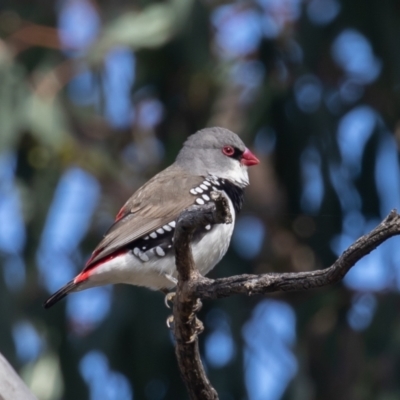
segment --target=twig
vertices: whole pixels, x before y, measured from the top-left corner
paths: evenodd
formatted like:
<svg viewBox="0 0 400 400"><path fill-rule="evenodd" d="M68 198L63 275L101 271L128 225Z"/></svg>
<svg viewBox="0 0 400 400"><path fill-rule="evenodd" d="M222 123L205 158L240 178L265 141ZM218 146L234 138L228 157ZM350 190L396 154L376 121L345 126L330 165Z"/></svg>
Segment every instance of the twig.
<svg viewBox="0 0 400 400"><path fill-rule="evenodd" d="M306 272L294 273L273 273L258 275L241 275L225 278L213 280L204 278L195 285L193 295L202 299L214 299L226 297L236 294L244 294L248 295L263 294L280 291L302 291L333 284L339 282L354 265L361 259L375 249L386 240L392 237L400 234L400 215L393 209L386 218L374 229L369 233L361 237L353 244L337 259L333 265L325 269Z"/></svg>

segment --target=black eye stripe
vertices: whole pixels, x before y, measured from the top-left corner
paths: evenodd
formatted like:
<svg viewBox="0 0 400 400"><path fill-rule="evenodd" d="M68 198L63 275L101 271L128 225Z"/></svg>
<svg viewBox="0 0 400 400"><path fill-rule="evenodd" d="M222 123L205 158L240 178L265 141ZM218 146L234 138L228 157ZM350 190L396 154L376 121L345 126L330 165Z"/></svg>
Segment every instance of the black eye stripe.
<svg viewBox="0 0 400 400"><path fill-rule="evenodd" d="M239 160L240 160L243 154L243 151L242 151L235 147L233 147L234 151L233 155L229 157Z"/></svg>

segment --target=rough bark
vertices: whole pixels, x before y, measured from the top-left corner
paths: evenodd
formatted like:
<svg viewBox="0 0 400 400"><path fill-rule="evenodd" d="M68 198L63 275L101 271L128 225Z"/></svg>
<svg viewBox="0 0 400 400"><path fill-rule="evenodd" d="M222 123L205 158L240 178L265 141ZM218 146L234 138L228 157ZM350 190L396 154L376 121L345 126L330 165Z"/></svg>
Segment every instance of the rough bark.
<svg viewBox="0 0 400 400"><path fill-rule="evenodd" d="M332 284L339 282L354 265L361 259L375 249L386 240L392 237L400 234L400 215L393 209L388 216L375 228L367 234L361 237L346 250L329 268L305 272L293 273L273 273L258 275L250 275L246 274L213 280L204 278L197 282L193 286L193 295L203 299L214 299L226 297L236 294L244 294L248 295L263 294L281 291L302 291L320 287Z"/></svg>
<svg viewBox="0 0 400 400"><path fill-rule="evenodd" d="M400 215L394 210L373 230L360 238L353 244L337 259L333 265L326 269L307 272L293 273L274 273L259 275L240 275L214 280L202 277L198 272L195 266L190 245L193 232L199 227L216 223L232 223L227 202L222 196L213 193L214 204L209 204L205 206L194 206L181 214L176 225L175 242L176 263L178 271L178 282L174 304L174 331L176 342L176 353L180 370L191 400L213 400L218 399L218 395L205 374L199 353L197 336L202 330L202 324L196 317L201 299L214 299L226 297L236 294L254 295L282 291L303 291L336 283L340 281L350 269L362 258L368 254L389 238L400 234Z"/></svg>
<svg viewBox="0 0 400 400"><path fill-rule="evenodd" d="M212 192L212 197L217 203L204 206L193 206L181 214L177 222L174 239L176 259L176 264L179 276L175 298L173 314L174 318L174 331L176 343L176 353L181 373L188 390L191 399L197 399L214 400L218 399L217 393L210 383L205 373L199 353L197 336L202 330L202 324L196 317L196 312L200 308L201 304L193 294L193 286L203 279L196 269L190 245L194 230L199 227L217 223L232 223L228 204L225 198Z"/></svg>

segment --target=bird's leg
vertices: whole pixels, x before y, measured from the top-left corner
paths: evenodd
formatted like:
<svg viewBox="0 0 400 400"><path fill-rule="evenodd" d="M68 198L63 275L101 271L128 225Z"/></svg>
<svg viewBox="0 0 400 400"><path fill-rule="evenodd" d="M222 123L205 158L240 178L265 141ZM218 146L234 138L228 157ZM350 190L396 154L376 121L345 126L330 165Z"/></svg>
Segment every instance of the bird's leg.
<svg viewBox="0 0 400 400"><path fill-rule="evenodd" d="M194 331L193 335L189 338L189 343L194 341L198 335L202 333L204 329L203 323L196 317L196 313L200 311L202 307L202 303L199 297L193 307L192 311L188 318L189 323L194 320ZM166 289L160 289L165 295L164 302L167 308L171 308L169 303L173 303L174 297L175 299L176 293L174 292L170 292ZM166 319L166 324L169 329L172 329L172 325L174 321L173 315L171 315ZM168 274L163 275L176 286L178 282L176 278Z"/></svg>
<svg viewBox="0 0 400 400"><path fill-rule="evenodd" d="M169 274L164 274L164 277L176 286L178 284L178 280L171 275Z"/></svg>

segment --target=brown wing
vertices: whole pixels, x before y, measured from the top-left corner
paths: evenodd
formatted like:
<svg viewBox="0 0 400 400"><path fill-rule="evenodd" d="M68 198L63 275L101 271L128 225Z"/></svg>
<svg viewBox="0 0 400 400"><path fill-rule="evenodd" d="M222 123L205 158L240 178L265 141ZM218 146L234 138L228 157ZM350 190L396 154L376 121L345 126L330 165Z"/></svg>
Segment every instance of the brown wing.
<svg viewBox="0 0 400 400"><path fill-rule="evenodd" d="M111 227L103 239L96 248L86 265L85 269L91 266L98 261L117 251L135 240L150 233L168 223L175 220L182 211L194 203L195 198L189 191L200 184L204 179L204 177L198 176L191 176L186 174L173 165L155 176L133 194L118 214L116 222Z"/></svg>

